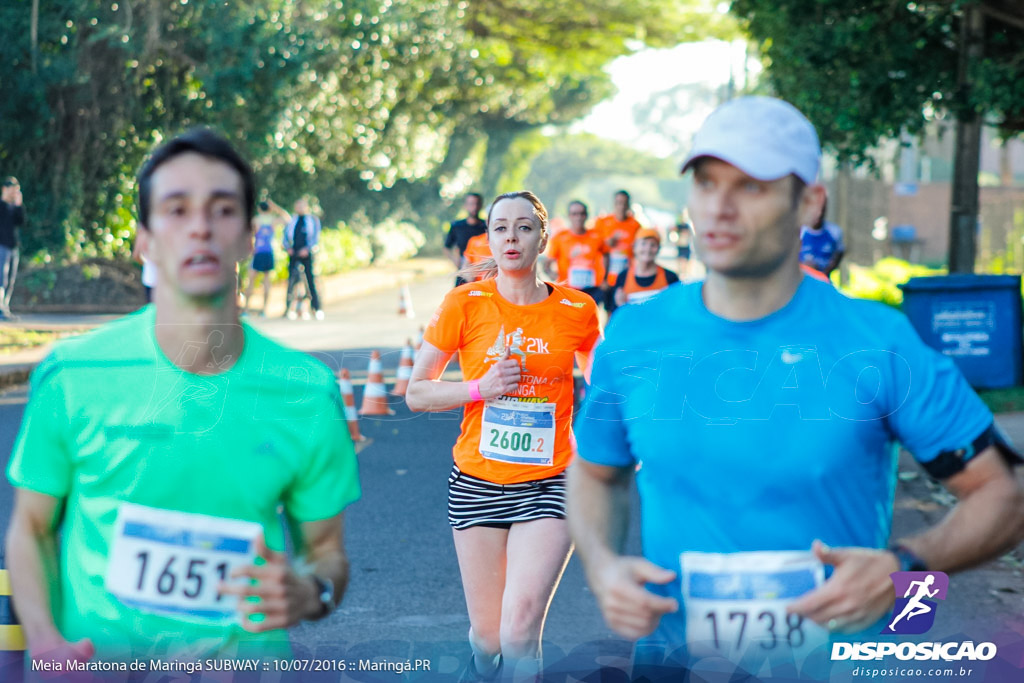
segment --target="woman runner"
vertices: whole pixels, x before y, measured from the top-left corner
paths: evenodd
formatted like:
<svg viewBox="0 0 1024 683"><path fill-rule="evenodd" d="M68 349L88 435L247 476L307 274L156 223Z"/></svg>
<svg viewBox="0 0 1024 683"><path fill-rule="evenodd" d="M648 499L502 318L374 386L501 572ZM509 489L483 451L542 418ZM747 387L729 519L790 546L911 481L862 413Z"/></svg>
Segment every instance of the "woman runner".
<svg viewBox="0 0 1024 683"><path fill-rule="evenodd" d="M572 549L565 517L564 472L572 457L573 361L583 368L600 335L596 306L590 295L539 279L537 261L548 241L548 215L538 197L526 191L500 195L488 211L487 232L493 258L469 268L465 280L485 272L485 278L454 289L446 297L425 332L405 399L412 410L441 411L464 405L464 420L453 452L455 462L449 478L449 513L471 625L468 637L473 653L463 677L464 681L495 678L504 657L506 672L530 675L540 671L541 637L547 610ZM440 377L456 352L465 382L442 381Z"/></svg>

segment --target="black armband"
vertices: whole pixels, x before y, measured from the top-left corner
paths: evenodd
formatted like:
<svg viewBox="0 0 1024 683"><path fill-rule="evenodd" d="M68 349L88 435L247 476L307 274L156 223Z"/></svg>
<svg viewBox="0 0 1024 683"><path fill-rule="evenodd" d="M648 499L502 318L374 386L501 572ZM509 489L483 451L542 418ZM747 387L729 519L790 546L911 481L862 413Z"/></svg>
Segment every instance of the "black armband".
<svg viewBox="0 0 1024 683"><path fill-rule="evenodd" d="M943 451L931 461L921 464L930 476L938 480L947 479L963 470L971 459L988 448L994 446L1009 466L1015 466L1024 462L1024 458L1013 446L1001 431L997 425L993 422L967 447L949 451Z"/></svg>

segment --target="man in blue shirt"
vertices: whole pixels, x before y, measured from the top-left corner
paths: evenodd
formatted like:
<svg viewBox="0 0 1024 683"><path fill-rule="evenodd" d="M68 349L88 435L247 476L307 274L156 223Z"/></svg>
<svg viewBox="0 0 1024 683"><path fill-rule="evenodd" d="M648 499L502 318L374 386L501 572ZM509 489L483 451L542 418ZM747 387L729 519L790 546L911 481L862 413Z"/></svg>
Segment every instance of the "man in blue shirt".
<svg viewBox="0 0 1024 683"><path fill-rule="evenodd" d="M594 359L590 389L576 429L579 456L570 474L569 519L575 541L607 623L620 634L671 650L685 645L690 655L709 650L739 663L752 652L785 647L798 658L828 641L830 632L854 633L875 624L893 605L892 572L929 569L947 572L970 567L1005 552L1022 538L1024 498L1006 462L1016 456L994 430L992 416L949 360L926 347L903 316L881 304L848 299L826 283L804 276L799 268L799 228L821 214L825 188L816 182L821 148L811 123L790 104L771 98L745 96L721 106L702 126L682 170L695 172L690 207L697 248L708 270L705 281L673 286L647 302L625 308L613 318ZM960 500L943 522L915 536L889 543L898 441ZM621 555L633 476L640 490L644 558Z"/></svg>
<svg viewBox="0 0 1024 683"><path fill-rule="evenodd" d="M801 249L800 254L800 262L828 276L837 267L845 252L842 228L832 222L825 220L827 205L826 199L820 216L812 226L802 226L800 230Z"/></svg>

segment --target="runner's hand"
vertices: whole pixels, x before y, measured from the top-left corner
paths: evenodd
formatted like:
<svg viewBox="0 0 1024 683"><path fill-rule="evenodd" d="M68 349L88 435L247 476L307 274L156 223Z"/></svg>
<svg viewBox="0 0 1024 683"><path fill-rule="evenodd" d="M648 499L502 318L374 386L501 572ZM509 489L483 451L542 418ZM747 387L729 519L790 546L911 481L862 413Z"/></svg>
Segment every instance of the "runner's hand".
<svg viewBox="0 0 1024 683"><path fill-rule="evenodd" d="M890 551L854 547L833 549L816 540L811 549L822 563L835 567L832 576L821 586L799 598L789 606L788 611L808 618L834 632L853 633L872 625L889 611L894 603L894 594L890 574L899 570L899 562Z"/></svg>
<svg viewBox="0 0 1024 683"><path fill-rule="evenodd" d="M485 399L495 398L517 391L521 377L521 369L518 359L510 359L510 351L507 344L501 357L480 380L478 388L481 396Z"/></svg>
<svg viewBox="0 0 1024 683"><path fill-rule="evenodd" d="M257 554L265 560L265 564L242 567L232 572L231 579L245 578L255 580L242 583L221 583L218 590L224 594L239 596L238 610L242 627L249 632L260 632L274 629L287 628L319 613L321 608L315 587L308 577L299 576L292 568L286 554L270 550L261 535L256 542ZM252 621L253 614L263 614L262 622Z"/></svg>
<svg viewBox="0 0 1024 683"><path fill-rule="evenodd" d="M630 639L637 639L648 635L656 629L663 615L679 611L678 602L674 599L657 595L644 588L646 583L667 584L676 579L676 574L639 557L616 557L599 569L591 582L604 618L609 627L619 634Z"/></svg>

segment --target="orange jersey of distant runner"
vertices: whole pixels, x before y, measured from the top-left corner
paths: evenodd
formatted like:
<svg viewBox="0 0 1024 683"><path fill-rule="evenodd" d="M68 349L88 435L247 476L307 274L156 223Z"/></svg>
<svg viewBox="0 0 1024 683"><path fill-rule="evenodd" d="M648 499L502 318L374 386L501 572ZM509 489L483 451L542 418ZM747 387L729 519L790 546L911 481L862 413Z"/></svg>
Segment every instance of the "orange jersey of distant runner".
<svg viewBox="0 0 1024 683"><path fill-rule="evenodd" d="M496 483L509 484L551 477L567 468L573 453L571 431L574 391L573 370L576 353L590 353L600 336L596 305L590 296L561 285L549 285L551 292L544 301L530 305L515 305L503 298L498 291L496 278L460 286L448 293L424 333L424 340L446 353L456 353L465 380L481 379L509 347L510 358L519 361L523 373L517 391L498 399L471 402L465 405L460 435L453 450L455 462L464 473Z"/></svg>
<svg viewBox="0 0 1024 683"><path fill-rule="evenodd" d="M472 237L468 240L466 249L463 254L467 265L471 265L482 261L492 256L487 233L483 233Z"/></svg>
<svg viewBox="0 0 1024 683"><path fill-rule="evenodd" d="M615 246L610 248L609 268L607 276L608 284L614 285L618 274L632 264L633 252L633 244L636 233L643 226L632 216L627 216L624 221L619 221L612 213L600 217L596 220L594 229L606 242L615 237Z"/></svg>
<svg viewBox="0 0 1024 683"><path fill-rule="evenodd" d="M605 255L609 251L602 236L594 230L588 230L581 234L574 233L569 229L553 235L547 247L546 256L556 261L557 265L559 283L581 290L597 286L605 281Z"/></svg>
<svg viewBox="0 0 1024 683"><path fill-rule="evenodd" d="M484 233L470 238L467 243L466 249L463 253L464 265L469 266L484 261L492 256L487 233ZM476 276L476 280L482 279L482 276Z"/></svg>

